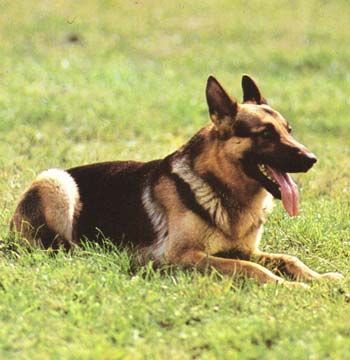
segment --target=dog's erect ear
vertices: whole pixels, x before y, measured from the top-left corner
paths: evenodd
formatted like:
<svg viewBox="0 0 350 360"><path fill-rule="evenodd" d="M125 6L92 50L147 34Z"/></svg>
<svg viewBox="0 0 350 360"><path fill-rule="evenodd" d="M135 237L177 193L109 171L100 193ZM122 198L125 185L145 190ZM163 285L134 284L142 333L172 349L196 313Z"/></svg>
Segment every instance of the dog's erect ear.
<svg viewBox="0 0 350 360"><path fill-rule="evenodd" d="M261 93L256 83L251 77L247 75L243 75L242 78L243 99L243 103L250 102L255 103L259 105L262 104L267 104L266 100L265 99L261 94Z"/></svg>
<svg viewBox="0 0 350 360"><path fill-rule="evenodd" d="M209 111L210 117L213 122L219 130L224 130L228 128L232 129L232 124L235 118L237 111L237 102L229 96L219 83L213 76L209 76L207 83L206 90L206 95Z"/></svg>

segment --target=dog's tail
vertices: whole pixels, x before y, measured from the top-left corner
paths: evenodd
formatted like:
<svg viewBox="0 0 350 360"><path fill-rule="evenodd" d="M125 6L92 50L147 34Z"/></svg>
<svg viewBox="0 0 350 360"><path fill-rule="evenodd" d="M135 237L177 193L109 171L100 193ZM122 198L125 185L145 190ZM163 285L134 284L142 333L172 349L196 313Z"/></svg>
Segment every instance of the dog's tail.
<svg viewBox="0 0 350 360"><path fill-rule="evenodd" d="M56 248L63 245L64 247L69 248L73 245L76 240L74 236L74 224L81 208L78 187L74 179L68 172L58 169L49 169L39 174L38 176L22 196L11 221L11 229L16 231L32 245L39 245L45 248Z"/></svg>

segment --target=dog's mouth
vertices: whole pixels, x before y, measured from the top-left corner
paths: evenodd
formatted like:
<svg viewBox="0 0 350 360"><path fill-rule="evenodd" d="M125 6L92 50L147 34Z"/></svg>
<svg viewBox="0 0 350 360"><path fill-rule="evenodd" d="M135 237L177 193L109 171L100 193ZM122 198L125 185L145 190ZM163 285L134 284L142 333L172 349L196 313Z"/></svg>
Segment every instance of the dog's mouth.
<svg viewBox="0 0 350 360"><path fill-rule="evenodd" d="M298 215L299 207L299 192L297 186L289 174L276 169L266 164L261 163L257 165L258 175L258 179L261 184L275 197L282 200L283 205L285 209L290 216L294 216Z"/></svg>

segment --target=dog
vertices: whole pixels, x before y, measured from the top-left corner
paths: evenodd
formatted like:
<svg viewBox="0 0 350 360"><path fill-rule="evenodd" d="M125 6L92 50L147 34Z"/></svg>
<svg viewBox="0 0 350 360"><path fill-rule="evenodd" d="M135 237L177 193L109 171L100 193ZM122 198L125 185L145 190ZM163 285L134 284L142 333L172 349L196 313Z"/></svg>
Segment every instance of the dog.
<svg viewBox="0 0 350 360"><path fill-rule="evenodd" d="M267 215L271 211L273 198L281 199L285 209L290 216L297 216L299 203L297 186L288 173L306 172L317 162L315 155L292 137L290 125L280 113L269 106L256 83L249 75L242 76L243 102L239 103L229 95L212 75L207 79L206 96L211 122L197 133L182 147L163 159L148 162L120 161L99 163L75 167L67 170L53 169L42 172L24 193L11 220L11 229L17 232L31 244L56 249L63 247L70 250L84 239L99 242L104 236L119 246L132 246L143 261L152 260L157 264L171 264L203 270L213 268L222 274L247 276L261 283L271 282L297 285L310 280L323 278L337 280L343 277L338 273L320 274L310 269L294 256L267 253L260 250L259 245ZM289 277L288 282L281 275Z"/></svg>

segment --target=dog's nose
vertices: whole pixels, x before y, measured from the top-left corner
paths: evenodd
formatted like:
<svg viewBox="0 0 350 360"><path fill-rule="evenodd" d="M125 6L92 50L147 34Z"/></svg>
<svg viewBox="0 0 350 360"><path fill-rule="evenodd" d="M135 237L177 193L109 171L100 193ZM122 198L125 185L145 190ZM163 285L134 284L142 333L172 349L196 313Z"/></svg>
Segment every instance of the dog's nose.
<svg viewBox="0 0 350 360"><path fill-rule="evenodd" d="M313 153L309 152L302 151L304 152L299 152L299 154L303 156L304 162L307 167L310 168L317 162L317 158Z"/></svg>
<svg viewBox="0 0 350 360"><path fill-rule="evenodd" d="M307 154L308 161L309 161L311 165L315 164L317 161L317 157L312 153L308 153L310 154Z"/></svg>

